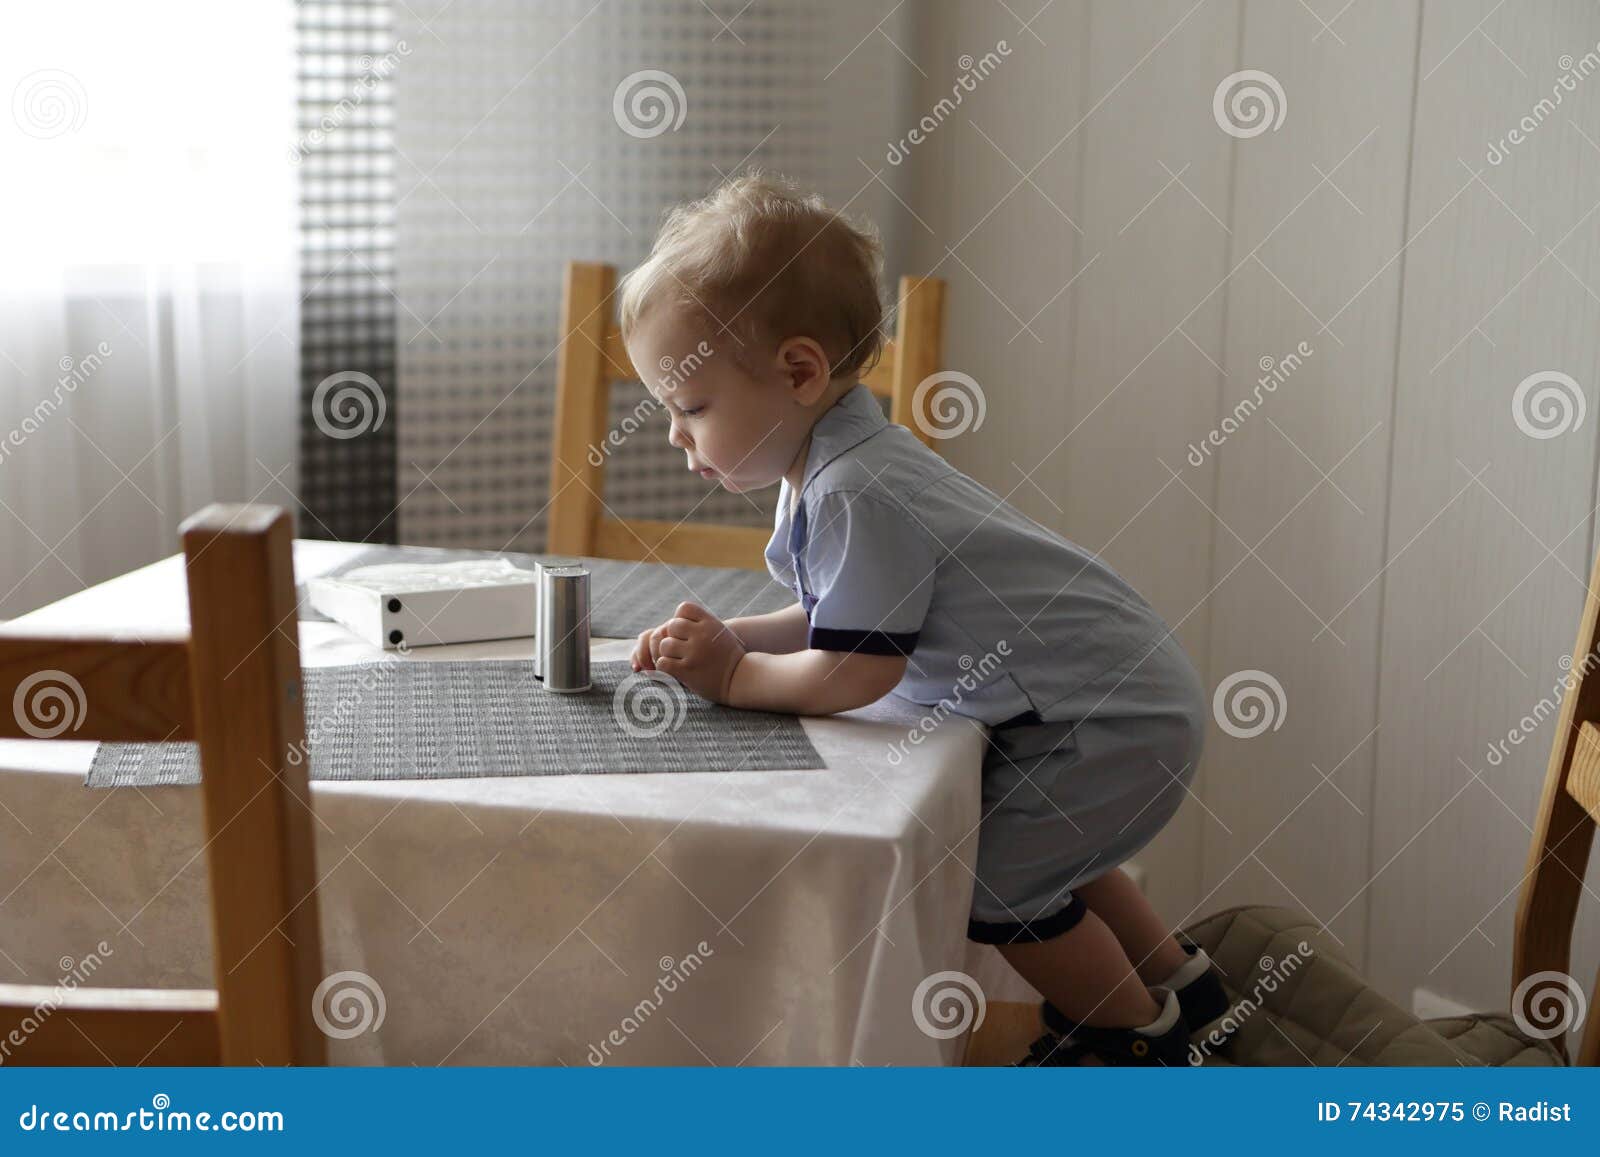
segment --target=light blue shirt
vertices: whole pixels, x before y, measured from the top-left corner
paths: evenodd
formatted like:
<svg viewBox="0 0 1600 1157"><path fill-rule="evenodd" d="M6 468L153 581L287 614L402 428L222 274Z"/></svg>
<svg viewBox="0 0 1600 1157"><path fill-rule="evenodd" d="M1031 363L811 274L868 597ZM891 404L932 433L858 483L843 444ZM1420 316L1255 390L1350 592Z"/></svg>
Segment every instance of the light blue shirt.
<svg viewBox="0 0 1600 1157"><path fill-rule="evenodd" d="M1185 661L1160 617L1131 586L1098 557L1037 524L924 445L906 428L888 423L871 391L857 384L815 423L794 516L790 514L791 486L784 481L766 560L773 578L794 590L808 616L809 648L909 657L897 694L993 724L1032 712L1045 721L1160 711L1169 680L1149 677L1151 665Z"/></svg>

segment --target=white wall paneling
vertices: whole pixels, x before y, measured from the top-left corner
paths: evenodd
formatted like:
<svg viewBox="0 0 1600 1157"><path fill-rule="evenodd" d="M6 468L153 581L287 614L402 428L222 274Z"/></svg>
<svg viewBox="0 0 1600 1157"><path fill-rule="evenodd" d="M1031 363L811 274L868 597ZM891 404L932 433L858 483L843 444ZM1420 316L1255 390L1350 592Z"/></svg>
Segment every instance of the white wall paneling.
<svg viewBox="0 0 1600 1157"><path fill-rule="evenodd" d="M1281 128L1238 141L1223 411L1230 414L1241 399L1262 400L1219 449L1220 477L1214 508L1195 512L1209 527L1215 543L1209 678L1214 687L1239 671L1262 670L1284 688L1282 726L1242 739L1218 727L1211 734L1205 799L1229 829L1208 825L1201 874L1213 906L1274 901L1310 911L1357 958L1362 951L1366 914L1382 567L1406 186L1417 37L1415 5L1356 3L1327 31L1296 5L1247 5L1240 65L1280 77L1287 109Z"/></svg>
<svg viewBox="0 0 1600 1157"><path fill-rule="evenodd" d="M1580 58L1600 41L1600 10L1578 3L1508 6L1426 3L1423 15L1403 305L1380 692L1379 770L1374 804L1371 967L1376 980L1391 992L1419 985L1474 1002L1506 1002L1513 919L1529 835L1555 727L1547 723L1495 767L1485 753L1558 682L1558 657L1571 651L1591 559L1597 424L1594 420L1600 241L1600 76L1580 80L1558 109L1497 166L1486 162L1487 147L1552 91L1564 54ZM1511 402L1525 377L1548 369L1571 374L1584 392L1589 418L1565 434L1532 438L1518 425ZM1577 963L1592 968L1598 942L1590 936Z"/></svg>

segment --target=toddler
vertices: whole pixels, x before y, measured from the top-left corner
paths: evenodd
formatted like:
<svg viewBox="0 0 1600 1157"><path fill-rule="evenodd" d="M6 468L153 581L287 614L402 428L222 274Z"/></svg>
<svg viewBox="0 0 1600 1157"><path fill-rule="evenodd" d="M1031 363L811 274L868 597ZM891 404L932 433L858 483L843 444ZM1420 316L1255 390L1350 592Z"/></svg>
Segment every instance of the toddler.
<svg viewBox="0 0 1600 1157"><path fill-rule="evenodd" d="M799 600L784 611L723 621L692 601L637 639L633 669L663 671L706 698L735 707L814 715L855 709L892 691L919 704L948 703L991 728L982 770L982 812L969 938L993 945L1045 997L1043 1033L1020 1064L1187 1065L1190 1033L1207 1030L1228 1012L1228 1000L1204 951L1174 938L1120 865L1171 819L1193 779L1204 732L1207 695L1169 628L1138 593L1098 557L1041 527L884 417L877 400L859 380L880 352L883 317L878 281L882 252L874 235L786 181L758 174L731 179L706 198L671 211L648 259L620 285L621 329L632 362L670 417L669 443L684 452L688 469L734 493L781 485L775 531L765 552L768 568Z"/></svg>

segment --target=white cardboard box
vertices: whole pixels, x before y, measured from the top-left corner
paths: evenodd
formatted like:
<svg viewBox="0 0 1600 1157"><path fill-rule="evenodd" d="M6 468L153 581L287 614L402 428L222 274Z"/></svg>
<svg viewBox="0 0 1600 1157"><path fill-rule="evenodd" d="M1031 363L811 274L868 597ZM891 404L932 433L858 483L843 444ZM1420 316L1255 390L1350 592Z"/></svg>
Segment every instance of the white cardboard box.
<svg viewBox="0 0 1600 1157"><path fill-rule="evenodd" d="M502 559L427 564L397 563L357 568L336 577L308 580L307 589L310 606L350 629L363 640L388 650L506 638L536 636L537 576Z"/></svg>

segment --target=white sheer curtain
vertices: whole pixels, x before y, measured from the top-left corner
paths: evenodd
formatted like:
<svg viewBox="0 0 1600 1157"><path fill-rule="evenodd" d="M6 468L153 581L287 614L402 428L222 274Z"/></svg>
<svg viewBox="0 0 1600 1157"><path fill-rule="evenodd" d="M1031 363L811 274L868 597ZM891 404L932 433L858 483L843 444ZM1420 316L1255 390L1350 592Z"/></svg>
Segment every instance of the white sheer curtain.
<svg viewBox="0 0 1600 1157"><path fill-rule="evenodd" d="M10 99L0 124L0 564L0 617L8 617L174 551L178 523L211 500L294 502L299 345L295 249L293 5L287 0L218 4L175 0L149 7L110 0L63 0L16 10L0 46L0 92Z"/></svg>

